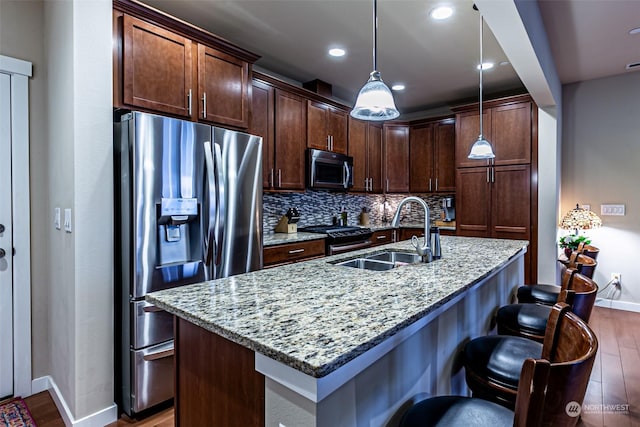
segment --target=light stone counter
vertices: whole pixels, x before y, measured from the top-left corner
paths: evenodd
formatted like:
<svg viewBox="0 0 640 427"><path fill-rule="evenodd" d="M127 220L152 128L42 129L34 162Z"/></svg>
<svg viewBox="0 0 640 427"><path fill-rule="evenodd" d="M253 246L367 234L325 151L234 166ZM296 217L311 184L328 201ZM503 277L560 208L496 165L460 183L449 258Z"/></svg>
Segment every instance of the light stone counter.
<svg viewBox="0 0 640 427"><path fill-rule="evenodd" d="M200 390L210 396L218 395L233 396L233 407L240 408L229 425L250 425L249 419L264 418L264 426L329 427L395 427L407 403L431 394L468 394L458 356L465 341L492 331L495 309L509 302L515 288L523 280L526 241L500 240L441 236L443 259L427 264L406 265L384 272L363 270L335 265L331 263L391 249L411 251L413 246L407 241L250 273L146 295L149 301L178 316L176 355L212 353L195 366L178 363L176 377L198 378L199 388L219 378L214 372L234 372L237 376L233 383L251 384L262 379L265 387L254 388L250 394L234 395L228 381ZM198 393L177 399L176 414L196 413L218 426L221 413L210 400L201 400ZM231 360L213 358L220 350L219 336L226 338L223 348L233 347L234 360L251 353L254 370L231 368ZM185 329L201 331L214 342L199 334L192 342L183 340Z"/></svg>
<svg viewBox="0 0 640 427"><path fill-rule="evenodd" d="M263 247L273 246L281 244L292 243L304 241L318 240L326 238L326 234L320 233L296 232L298 233L271 233L263 235Z"/></svg>
<svg viewBox="0 0 640 427"><path fill-rule="evenodd" d="M468 238L443 236L441 240L443 258L432 263L407 265L387 271L370 271L334 265L330 262L360 257L362 254L379 252L391 248L413 251L410 242L406 241L324 258L153 293L146 296L148 301L168 311L208 330L313 377L323 377L434 310L504 265L526 247L527 241Z"/></svg>

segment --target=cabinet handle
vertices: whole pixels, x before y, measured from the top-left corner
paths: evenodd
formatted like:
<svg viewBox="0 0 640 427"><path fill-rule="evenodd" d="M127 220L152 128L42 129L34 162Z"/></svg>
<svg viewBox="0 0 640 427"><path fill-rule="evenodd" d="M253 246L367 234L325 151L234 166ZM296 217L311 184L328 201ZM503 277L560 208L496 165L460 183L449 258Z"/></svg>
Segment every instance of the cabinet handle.
<svg viewBox="0 0 640 427"><path fill-rule="evenodd" d="M281 185L281 169L278 169L278 186L280 189Z"/></svg>
<svg viewBox="0 0 640 427"><path fill-rule="evenodd" d="M203 104L203 117L205 120L207 115L206 112L207 107L206 100L206 92L204 92L203 95L203 100L202 98Z"/></svg>
<svg viewBox="0 0 640 427"><path fill-rule="evenodd" d="M369 191L373 191L373 178L369 178Z"/></svg>
<svg viewBox="0 0 640 427"><path fill-rule="evenodd" d="M489 183L490 181L490 172L489 167L487 167L486 172L486 182Z"/></svg>
<svg viewBox="0 0 640 427"><path fill-rule="evenodd" d="M393 230L392 236L393 234L393 240L394 242L398 240L397 239L396 230Z"/></svg>
<svg viewBox="0 0 640 427"><path fill-rule="evenodd" d="M493 166L491 168L491 182L494 183L495 183L495 170Z"/></svg>
<svg viewBox="0 0 640 427"><path fill-rule="evenodd" d="M327 150L330 151L331 151L330 135L327 135L326 139L327 143L326 146L327 144Z"/></svg>
<svg viewBox="0 0 640 427"><path fill-rule="evenodd" d="M383 240L387 238L387 236L385 235L380 235L382 236L377 236L376 239L379 240Z"/></svg>
<svg viewBox="0 0 640 427"><path fill-rule="evenodd" d="M275 186L274 179L274 170L273 167L270 171L270 175L269 184L270 187L274 187Z"/></svg>
<svg viewBox="0 0 640 427"><path fill-rule="evenodd" d="M303 253L305 250L306 249L303 248L299 249L289 250L288 253L291 254Z"/></svg>
<svg viewBox="0 0 640 427"><path fill-rule="evenodd" d="M436 178L435 181L435 191L438 191L438 178Z"/></svg>
<svg viewBox="0 0 640 427"><path fill-rule="evenodd" d="M192 114L192 91L190 88L187 95L188 107L188 115L191 116Z"/></svg>
<svg viewBox="0 0 640 427"><path fill-rule="evenodd" d="M429 178L429 182L428 191L431 192L432 190L432 180L433 179Z"/></svg>
<svg viewBox="0 0 640 427"><path fill-rule="evenodd" d="M386 182L386 192L389 192L389 180L387 177Z"/></svg>

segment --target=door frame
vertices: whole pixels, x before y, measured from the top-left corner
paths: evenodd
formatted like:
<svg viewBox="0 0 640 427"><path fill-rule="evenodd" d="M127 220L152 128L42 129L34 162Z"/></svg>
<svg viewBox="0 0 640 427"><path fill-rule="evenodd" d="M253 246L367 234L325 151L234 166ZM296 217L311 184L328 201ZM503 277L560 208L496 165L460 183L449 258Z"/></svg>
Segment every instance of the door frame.
<svg viewBox="0 0 640 427"><path fill-rule="evenodd" d="M15 252L13 256L13 331L14 343L13 354L14 360L13 395L18 396L28 396L32 394L31 321L31 276L29 162L29 79L32 75L32 63L9 57L0 55L0 72L9 74L11 78L11 146L13 217L13 248Z"/></svg>

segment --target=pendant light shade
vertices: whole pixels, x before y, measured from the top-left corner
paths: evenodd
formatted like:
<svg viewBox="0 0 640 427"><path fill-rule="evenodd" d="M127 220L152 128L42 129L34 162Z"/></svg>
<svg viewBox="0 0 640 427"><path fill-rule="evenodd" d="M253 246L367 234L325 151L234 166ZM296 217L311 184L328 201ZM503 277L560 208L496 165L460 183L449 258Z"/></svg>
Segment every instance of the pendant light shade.
<svg viewBox="0 0 640 427"><path fill-rule="evenodd" d="M363 120L374 121L382 121L397 118L400 114L396 108L391 91L382 80L380 72L377 69L377 61L376 57L377 51L377 0L373 0L373 69L367 82L362 88L359 93L354 107L350 114L354 118Z"/></svg>
<svg viewBox="0 0 640 427"><path fill-rule="evenodd" d="M480 12L480 60L479 73L480 77L479 82L479 117L480 129L477 141L472 145L471 150L468 156L469 159L491 159L496 157L489 141L483 137L483 18ZM474 4L473 8L477 10L477 8Z"/></svg>

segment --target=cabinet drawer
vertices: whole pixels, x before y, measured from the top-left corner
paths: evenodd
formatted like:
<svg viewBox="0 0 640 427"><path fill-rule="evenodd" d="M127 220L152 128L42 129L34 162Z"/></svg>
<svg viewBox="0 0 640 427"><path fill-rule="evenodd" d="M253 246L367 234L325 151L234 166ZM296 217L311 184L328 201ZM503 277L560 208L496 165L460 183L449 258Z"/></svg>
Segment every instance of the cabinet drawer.
<svg viewBox="0 0 640 427"><path fill-rule="evenodd" d="M280 245L267 247L264 248L264 266L266 267L289 263L312 258L321 257L325 255L325 242L323 238L319 240L307 241Z"/></svg>
<svg viewBox="0 0 640 427"><path fill-rule="evenodd" d="M375 231L371 238L372 246L376 246L394 242L395 241L394 236L395 238L395 230L390 229L388 230L383 230Z"/></svg>

